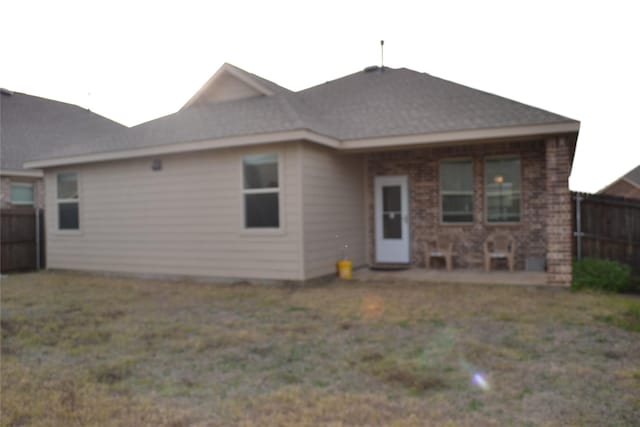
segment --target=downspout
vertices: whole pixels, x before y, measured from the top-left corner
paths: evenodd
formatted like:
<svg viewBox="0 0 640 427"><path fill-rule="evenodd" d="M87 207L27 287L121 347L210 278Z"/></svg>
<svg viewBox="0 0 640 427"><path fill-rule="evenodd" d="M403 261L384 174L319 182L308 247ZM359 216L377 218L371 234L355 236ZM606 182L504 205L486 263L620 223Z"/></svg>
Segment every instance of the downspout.
<svg viewBox="0 0 640 427"><path fill-rule="evenodd" d="M35 252L36 270L39 270L41 265L40 260L40 210L37 206L34 211L35 213Z"/></svg>
<svg viewBox="0 0 640 427"><path fill-rule="evenodd" d="M575 199L576 201L576 230L574 234L576 238L576 254L577 260L581 260L582 256L581 243L583 234L581 228L581 205L582 197L580 193L576 193Z"/></svg>

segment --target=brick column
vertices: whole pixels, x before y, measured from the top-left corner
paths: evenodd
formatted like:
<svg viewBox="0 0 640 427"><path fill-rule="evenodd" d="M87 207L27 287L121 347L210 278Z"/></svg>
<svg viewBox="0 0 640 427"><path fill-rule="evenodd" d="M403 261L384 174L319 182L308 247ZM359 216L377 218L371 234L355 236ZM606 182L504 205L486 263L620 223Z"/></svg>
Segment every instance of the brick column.
<svg viewBox="0 0 640 427"><path fill-rule="evenodd" d="M568 179L571 160L570 145L565 137L556 137L545 140L545 153L546 199L547 203L546 216L548 283L553 285L570 286L572 278L572 257L571 198L568 186Z"/></svg>

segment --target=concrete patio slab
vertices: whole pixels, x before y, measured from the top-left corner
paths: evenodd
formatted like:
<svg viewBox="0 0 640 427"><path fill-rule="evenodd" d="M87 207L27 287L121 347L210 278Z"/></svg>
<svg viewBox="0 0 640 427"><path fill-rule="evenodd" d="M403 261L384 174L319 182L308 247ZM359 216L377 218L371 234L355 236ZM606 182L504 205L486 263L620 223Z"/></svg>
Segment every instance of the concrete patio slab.
<svg viewBox="0 0 640 427"><path fill-rule="evenodd" d="M547 273L543 272L534 272L518 271L514 272L502 271L498 271L486 272L482 270L466 270L452 271L416 268L412 268L405 270L374 270L364 267L353 272L353 279L359 281L404 281L417 282L450 283L489 284L512 285L529 285L537 286L548 285Z"/></svg>

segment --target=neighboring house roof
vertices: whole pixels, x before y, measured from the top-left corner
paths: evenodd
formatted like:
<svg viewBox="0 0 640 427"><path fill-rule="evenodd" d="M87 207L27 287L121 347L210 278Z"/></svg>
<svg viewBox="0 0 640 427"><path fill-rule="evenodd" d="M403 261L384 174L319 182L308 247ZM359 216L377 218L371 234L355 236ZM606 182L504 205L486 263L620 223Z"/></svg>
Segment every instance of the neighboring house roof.
<svg viewBox="0 0 640 427"><path fill-rule="evenodd" d="M640 165L638 165L638 166L623 176L623 178L638 186L640 186Z"/></svg>
<svg viewBox="0 0 640 427"><path fill-rule="evenodd" d="M293 92L230 65L226 63L179 112L131 128L126 131L90 141L67 144L62 150L42 152L31 158L30 166L36 167L148 155L268 142L305 139L343 149L367 149L381 144L394 145L441 142L579 131L579 122L556 114L422 73L403 68L399 69L369 67L363 71L298 92ZM224 92L223 81L232 77L239 80L243 89L230 95Z"/></svg>
<svg viewBox="0 0 640 427"><path fill-rule="evenodd" d="M0 89L0 169L5 173L19 172L23 167L24 162L43 154L54 155L68 145L82 145L94 140L98 137L126 129L124 126L78 106L26 94Z"/></svg>
<svg viewBox="0 0 640 427"><path fill-rule="evenodd" d="M640 191L640 165L639 165L621 177L617 179L598 192L599 194L608 193L608 191L618 184L624 183L629 184L630 188L635 188L634 194Z"/></svg>

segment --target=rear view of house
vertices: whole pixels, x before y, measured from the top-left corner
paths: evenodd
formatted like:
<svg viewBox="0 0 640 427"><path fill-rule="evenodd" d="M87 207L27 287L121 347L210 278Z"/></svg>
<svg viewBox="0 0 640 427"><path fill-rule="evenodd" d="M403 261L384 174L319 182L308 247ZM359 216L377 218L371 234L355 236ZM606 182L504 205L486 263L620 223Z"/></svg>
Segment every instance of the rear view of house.
<svg viewBox="0 0 640 427"><path fill-rule="evenodd" d="M515 240L515 270L522 270L532 260L544 260L550 284L568 285L571 278L571 225L568 180L580 123L575 120L412 70L373 67L296 93L226 63L179 112L135 127L53 151L42 150L30 156L25 166L45 170L48 264L51 268L110 272L302 281L332 273L344 250L356 266L381 264L424 265L426 242L443 233L456 236L454 268L483 269L483 244L491 234L506 233Z"/></svg>

